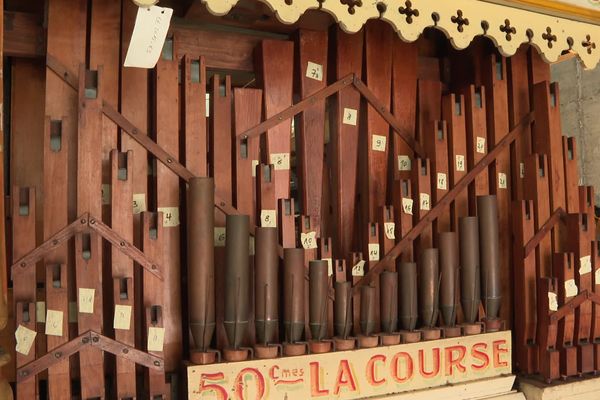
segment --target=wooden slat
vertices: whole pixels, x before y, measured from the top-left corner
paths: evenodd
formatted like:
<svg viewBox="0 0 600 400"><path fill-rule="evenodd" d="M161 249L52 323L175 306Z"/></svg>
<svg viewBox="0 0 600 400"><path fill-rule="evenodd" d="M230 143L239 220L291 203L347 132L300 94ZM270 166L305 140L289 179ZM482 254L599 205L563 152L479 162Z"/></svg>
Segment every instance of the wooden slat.
<svg viewBox="0 0 600 400"><path fill-rule="evenodd" d="M549 302L541 301L537 301L537 341L539 348L539 370L542 376L548 381L553 379L557 379L560 375L559 370L559 355L556 349L558 332L556 323L551 323ZM558 294L559 284L557 278L542 278L537 280L537 297L540 299L549 297L549 293Z"/></svg>
<svg viewBox="0 0 600 400"><path fill-rule="evenodd" d="M429 121L428 128L424 131L425 135L422 139L429 159L431 168L430 174L431 203L436 204L448 191L450 187L449 174L448 147L449 149L447 126L446 121L436 120L438 121ZM434 243L437 243L437 235L442 232L449 232L451 227L450 208L449 206L434 223L433 231L435 232Z"/></svg>
<svg viewBox="0 0 600 400"><path fill-rule="evenodd" d="M413 229L413 216L419 205L413 200L411 180L406 180L402 179L394 182L393 206L395 211L396 235L396 243L398 243ZM397 265L400 261L413 262L413 246L407 246L402 252L401 257L396 262ZM386 251L381 254L388 254L393 248Z"/></svg>
<svg viewBox="0 0 600 400"><path fill-rule="evenodd" d="M278 199L278 210L277 217L278 215L277 225L279 228L279 243L284 248L296 248L295 212L294 198L291 199Z"/></svg>
<svg viewBox="0 0 600 400"><path fill-rule="evenodd" d="M470 170L485 157L491 147L487 133L486 118L486 102L485 87L477 87L470 85L464 89L466 112L467 150L467 161L468 169ZM476 196L489 195L489 175L487 170L485 170L477 176L474 182L469 189L469 209L470 215L476 215Z"/></svg>
<svg viewBox="0 0 600 400"><path fill-rule="evenodd" d="M310 261L317 259L317 248L308 248L302 240L302 234L309 234L315 232L311 224L311 220L309 216L299 215L296 222L299 228L297 239L297 248L302 248L304 254L305 278L305 304L304 308L305 312L305 334L307 341L313 337L310 329L310 305L309 274L309 265Z"/></svg>
<svg viewBox="0 0 600 400"><path fill-rule="evenodd" d="M564 165L565 186L566 200L566 211L569 213L575 213L579 212L579 195L578 197L579 190L578 186L579 182L578 166L577 164L579 159L577 156L576 141L576 137L568 137L562 136L562 145Z"/></svg>
<svg viewBox="0 0 600 400"><path fill-rule="evenodd" d="M182 86L182 96L183 100L182 109L182 119L181 123L184 130L184 163L186 167L194 176L203 177L208 176L208 162L207 158L208 142L206 119L206 89L207 85L206 72L206 62L204 57L192 58L187 56L183 58L182 67L182 75L184 79Z"/></svg>
<svg viewBox="0 0 600 400"><path fill-rule="evenodd" d="M523 257L528 257L537 247L542 241L542 240L548 236L555 225L560 222L565 218L566 214L563 209L558 208L552 215L535 233L535 234L530 240L525 243L523 251L524 251Z"/></svg>
<svg viewBox="0 0 600 400"><path fill-rule="evenodd" d="M438 80L426 80L420 79L418 82L418 115L417 119L418 123L417 132L417 136L420 143L426 143L425 135L427 135L426 131L430 129L430 125L431 121L437 121L441 120L442 110L441 98L442 94L442 83Z"/></svg>
<svg viewBox="0 0 600 400"><path fill-rule="evenodd" d="M600 339L600 305L594 303L592 318L592 339L595 348L594 361L594 369L600 367L600 355L598 345L598 339ZM596 295L600 294L600 279L597 279L598 275L596 272L600 267L600 241L597 240L592 243L592 253L593 277L593 291Z"/></svg>
<svg viewBox="0 0 600 400"><path fill-rule="evenodd" d="M573 345L574 335L574 328L575 318L573 309L569 309L566 313L565 317L558 322L558 346L561 356L561 374L567 376L571 376L575 375L577 370L576 353L576 349ZM565 286L570 281L574 281L575 277L575 261L573 253L554 253L553 260L554 269L558 278L558 304L560 308L573 298L573 295L567 296Z"/></svg>
<svg viewBox="0 0 600 400"><path fill-rule="evenodd" d="M413 206L413 223L415 226L421 221L425 221L425 218L434 207L431 194L431 168L429 159L425 159L415 158L415 168L413 168L412 191L414 203ZM433 240L432 219L426 225L414 243L414 253L416 262L419 262L423 250L433 246ZM442 215L445 211L441 211L438 215Z"/></svg>
<svg viewBox="0 0 600 400"><path fill-rule="evenodd" d="M4 22L3 50L4 56L17 57L43 57L46 53L46 35L42 23L41 15L24 12L4 11Z"/></svg>
<svg viewBox="0 0 600 400"><path fill-rule="evenodd" d="M366 273L379 262L381 251L378 223L369 223L365 229L364 232L365 239L363 239L364 246L363 247L363 253L366 261L365 270ZM377 279L372 282L372 285L375 289L374 297L375 307L374 306L375 312L372 317L375 324L374 332L380 332L381 321L380 310L381 312L380 301L380 280Z"/></svg>
<svg viewBox="0 0 600 400"><path fill-rule="evenodd" d="M393 206L386 206L380 208L377 222L379 231L378 233L381 245L380 254L385 254L392 249L395 243L395 238L400 235L400 231L395 223L395 210ZM396 271L396 267L395 263L391 262L384 269L391 271Z"/></svg>

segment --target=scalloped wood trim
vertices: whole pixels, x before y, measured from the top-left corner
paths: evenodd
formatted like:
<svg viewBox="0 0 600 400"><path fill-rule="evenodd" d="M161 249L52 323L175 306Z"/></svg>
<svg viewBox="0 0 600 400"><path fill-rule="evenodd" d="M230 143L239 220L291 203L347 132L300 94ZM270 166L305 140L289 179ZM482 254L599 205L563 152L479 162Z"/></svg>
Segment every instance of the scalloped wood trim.
<svg viewBox="0 0 600 400"><path fill-rule="evenodd" d="M414 42L428 26L442 30L455 49L464 49L469 45L475 36L484 35L492 40L503 56L512 56L522 43L529 43L537 49L546 62L555 62L564 50L577 54L586 68L594 68L600 59L600 26L588 23L561 18L478 0L282 0L257 0L268 5L282 23L290 24L296 22L304 12L310 9L320 9L332 15L344 31L352 33L359 31L368 19L381 19L391 24L405 42ZM226 15L239 0L201 0L207 7L210 12L216 15Z"/></svg>

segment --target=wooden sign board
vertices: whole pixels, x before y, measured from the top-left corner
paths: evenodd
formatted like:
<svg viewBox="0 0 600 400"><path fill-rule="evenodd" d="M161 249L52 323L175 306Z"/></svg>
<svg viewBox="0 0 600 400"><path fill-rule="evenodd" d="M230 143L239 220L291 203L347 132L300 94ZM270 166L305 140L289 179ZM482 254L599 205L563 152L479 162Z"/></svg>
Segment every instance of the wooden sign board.
<svg viewBox="0 0 600 400"><path fill-rule="evenodd" d="M435 341L358 350L275 359L188 367L188 400L237 398L252 399L308 399L323 398L356 399L380 395L386 395L494 377L511 373L511 331L492 333Z"/></svg>

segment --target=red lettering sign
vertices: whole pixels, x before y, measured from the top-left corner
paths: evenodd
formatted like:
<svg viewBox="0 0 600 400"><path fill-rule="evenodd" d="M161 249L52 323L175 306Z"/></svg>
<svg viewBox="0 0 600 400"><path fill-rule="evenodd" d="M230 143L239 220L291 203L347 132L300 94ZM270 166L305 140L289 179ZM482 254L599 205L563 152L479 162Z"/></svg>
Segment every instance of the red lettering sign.
<svg viewBox="0 0 600 400"><path fill-rule="evenodd" d="M370 358L367 364L366 369L366 374L367 380L371 386L380 386L386 382L385 378L378 379L376 371L376 362L381 362L385 363L386 357L380 354L381 355L376 355Z"/></svg>

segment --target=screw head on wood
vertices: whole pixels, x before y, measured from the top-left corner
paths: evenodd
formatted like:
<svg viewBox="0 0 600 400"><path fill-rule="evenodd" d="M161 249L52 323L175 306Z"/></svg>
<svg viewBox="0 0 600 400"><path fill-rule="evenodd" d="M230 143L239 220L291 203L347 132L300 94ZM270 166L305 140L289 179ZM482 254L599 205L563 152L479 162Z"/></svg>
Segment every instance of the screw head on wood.
<svg viewBox="0 0 600 400"><path fill-rule="evenodd" d="M91 219L90 222L91 225L94 225L96 221L94 220L96 219Z"/></svg>
<svg viewBox="0 0 600 400"><path fill-rule="evenodd" d="M23 262L19 264L21 265L20 266L23 268L24 268L28 265L24 262Z"/></svg>
<svg viewBox="0 0 600 400"><path fill-rule="evenodd" d="M87 222L88 221L84 218L80 220L81 225L82 224L86 224Z"/></svg>
<svg viewBox="0 0 600 400"><path fill-rule="evenodd" d="M169 164L173 162L174 161L170 158L169 157L166 161L168 162L166 163L170 163Z"/></svg>
<svg viewBox="0 0 600 400"><path fill-rule="evenodd" d="M152 270L156 270L157 268L157 266L153 264L151 267Z"/></svg>
<svg viewBox="0 0 600 400"><path fill-rule="evenodd" d="M55 352L54 355L54 357L58 359L59 358L63 355L62 354L61 352Z"/></svg>
<svg viewBox="0 0 600 400"><path fill-rule="evenodd" d="M154 365L158 367L161 365L160 361L154 361Z"/></svg>
<svg viewBox="0 0 600 400"><path fill-rule="evenodd" d="M86 344L89 343L89 337L84 337L82 340L82 342Z"/></svg>
<svg viewBox="0 0 600 400"><path fill-rule="evenodd" d="M57 241L56 239L52 241L52 245L56 246L58 243L58 239Z"/></svg>
<svg viewBox="0 0 600 400"><path fill-rule="evenodd" d="M125 242L123 241L122 241L119 243L121 247L125 246Z"/></svg>
<svg viewBox="0 0 600 400"><path fill-rule="evenodd" d="M126 348L125 348L121 351L125 354L128 354L129 350Z"/></svg>
<svg viewBox="0 0 600 400"><path fill-rule="evenodd" d="M134 129L131 130L131 133L135 135L136 134L138 133L138 130L134 128Z"/></svg>
<svg viewBox="0 0 600 400"><path fill-rule="evenodd" d="M26 370L22 370L24 371L20 371L19 374L22 377L28 376L29 372Z"/></svg>
<svg viewBox="0 0 600 400"><path fill-rule="evenodd" d="M95 343L99 342L99 337L95 336L92 338L93 343L94 342Z"/></svg>

